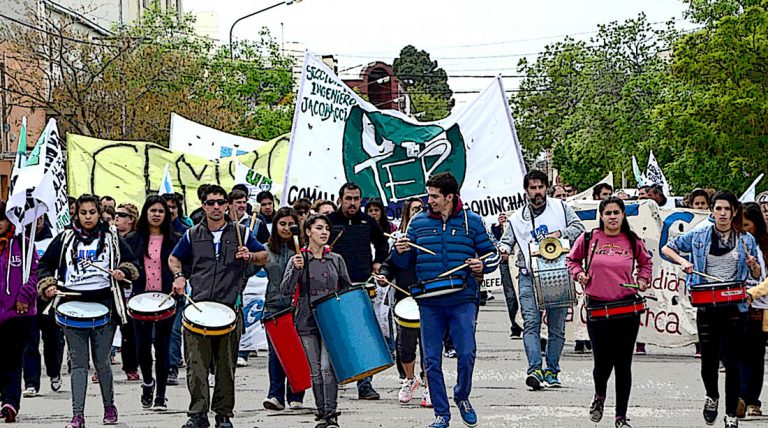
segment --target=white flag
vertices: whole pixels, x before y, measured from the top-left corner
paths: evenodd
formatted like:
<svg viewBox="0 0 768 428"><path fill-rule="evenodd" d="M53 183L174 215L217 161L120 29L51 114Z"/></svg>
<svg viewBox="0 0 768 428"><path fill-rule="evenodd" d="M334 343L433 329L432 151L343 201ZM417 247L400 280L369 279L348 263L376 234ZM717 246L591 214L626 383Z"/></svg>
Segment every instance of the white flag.
<svg viewBox="0 0 768 428"><path fill-rule="evenodd" d="M762 172L752 183L749 187L740 198L741 203L750 202L755 202L756 194L756 188L760 181L763 179L764 175Z"/></svg>
<svg viewBox="0 0 768 428"><path fill-rule="evenodd" d="M567 198L566 201L588 200L592 200L593 188L599 184L604 183L611 185L612 188L614 179L612 171L599 182L580 193Z"/></svg>
<svg viewBox="0 0 768 428"><path fill-rule="evenodd" d="M175 194L172 181L171 176L169 170L169 164L166 163L165 166L162 180L158 194L160 195L171 194Z"/></svg>
<svg viewBox="0 0 768 428"><path fill-rule="evenodd" d="M646 173L646 177L648 182L643 184L649 185L652 184L656 184L661 186L663 190L664 196L671 196L671 190L666 178L661 168L658 164L652 150L651 150L649 154L649 158Z"/></svg>

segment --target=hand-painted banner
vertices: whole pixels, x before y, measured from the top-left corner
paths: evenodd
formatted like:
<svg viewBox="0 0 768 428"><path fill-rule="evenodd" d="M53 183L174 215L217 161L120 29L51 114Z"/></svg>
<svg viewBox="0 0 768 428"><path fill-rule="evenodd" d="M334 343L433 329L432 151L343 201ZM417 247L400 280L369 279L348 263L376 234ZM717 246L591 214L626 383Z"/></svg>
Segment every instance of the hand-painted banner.
<svg viewBox="0 0 768 428"><path fill-rule="evenodd" d="M152 143L102 140L69 133L67 140L68 146L67 170L70 194L74 196L86 193L112 196L119 202L130 202L142 204L147 194L156 193L160 187L165 167L168 163L175 190L185 196L186 213L198 206L196 191L200 184L220 184L228 191L235 183L235 168L238 161L267 178L284 177L288 137L282 136L270 141L253 152L228 159L212 160L168 149Z"/></svg>

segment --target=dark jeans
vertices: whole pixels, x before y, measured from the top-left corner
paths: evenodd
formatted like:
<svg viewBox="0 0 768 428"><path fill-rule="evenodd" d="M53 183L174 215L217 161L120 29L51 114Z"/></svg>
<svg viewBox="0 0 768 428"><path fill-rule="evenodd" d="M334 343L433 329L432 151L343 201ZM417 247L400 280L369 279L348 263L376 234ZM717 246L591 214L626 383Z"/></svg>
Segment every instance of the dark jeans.
<svg viewBox="0 0 768 428"><path fill-rule="evenodd" d="M156 397L166 397L166 390L169 367L169 351L171 332L174 321L174 317L171 318L155 322L149 322L135 321L134 327L135 333L135 338L138 349L139 363L144 384L148 385L153 382L152 369L153 364L152 349L154 345L155 353L155 367ZM153 330L154 332L154 342L153 339Z"/></svg>
<svg viewBox="0 0 768 428"><path fill-rule="evenodd" d="M763 385L766 345L766 334L762 329L763 318L764 314L763 309L758 309L750 308L749 317L747 323L743 357L741 361L741 377L740 396L744 401L748 405L762 406L759 399Z"/></svg>
<svg viewBox="0 0 768 428"><path fill-rule="evenodd" d="M171 332L171 336L169 350L169 360L170 368L177 369L179 368L182 357L182 316L184 308L184 304L178 303Z"/></svg>
<svg viewBox="0 0 768 428"><path fill-rule="evenodd" d="M721 352L723 357L726 371L725 376L725 405L726 415L735 416L739 398L740 380L739 364L742 354L747 313L739 312L737 305L729 305L712 308L698 308L697 313L697 323L699 339L701 346L701 375L706 391L707 396L713 399L719 399L718 381Z"/></svg>
<svg viewBox="0 0 768 428"><path fill-rule="evenodd" d="M287 399L288 402L303 402L304 395L304 391L297 393L293 393L289 386L287 386L287 379L283 368L276 354L268 337L267 338L269 350L268 363L269 385L268 397L275 397L280 403L285 404Z"/></svg>
<svg viewBox="0 0 768 428"><path fill-rule="evenodd" d="M607 385L612 371L615 371L616 408L615 413L616 417L626 417L627 408L631 390L632 378L631 368L634 351L635 343L639 330L640 316L632 316L623 318L616 318L595 321L589 320L587 324L588 333L593 346L593 357L594 361L593 376L596 396L603 397L607 396Z"/></svg>
<svg viewBox="0 0 768 428"><path fill-rule="evenodd" d="M139 366L138 351L136 343L135 322L134 318L128 317L127 323L120 326L121 334L121 356L123 365L122 369L125 373L136 372Z"/></svg>
<svg viewBox="0 0 768 428"><path fill-rule="evenodd" d="M32 387L39 392L41 385L41 358L39 347L41 336L43 343L43 357L47 376L51 378L60 377L64 348L64 338L62 330L55 321L54 317L43 315L40 310L36 316L32 318L29 333L29 339L25 348L23 365L24 383L26 388ZM38 300L38 307L45 307L40 305Z"/></svg>
<svg viewBox="0 0 768 428"><path fill-rule="evenodd" d="M501 263L499 266L503 290L505 295L509 318L510 320L512 333L518 333L522 332L522 328L517 324L515 319L519 309L519 305L512 278L510 272L509 265L505 263Z"/></svg>
<svg viewBox="0 0 768 428"><path fill-rule="evenodd" d="M19 409L21 396L21 381L23 354L33 317L27 316L22 317L13 317L0 324L0 336L3 340L3 347L0 353L0 400L4 404L10 404L17 410Z"/></svg>

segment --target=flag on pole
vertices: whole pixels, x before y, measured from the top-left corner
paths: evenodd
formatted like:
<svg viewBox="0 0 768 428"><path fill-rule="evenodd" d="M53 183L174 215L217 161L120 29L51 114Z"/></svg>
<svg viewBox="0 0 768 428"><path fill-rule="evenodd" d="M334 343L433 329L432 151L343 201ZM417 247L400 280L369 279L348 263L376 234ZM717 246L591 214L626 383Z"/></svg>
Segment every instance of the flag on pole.
<svg viewBox="0 0 768 428"><path fill-rule="evenodd" d="M27 125L26 116L23 118L18 140L17 151L15 158L10 181L8 198L13 194L16 180L17 181L20 169L24 167L26 163L27 151Z"/></svg>
<svg viewBox="0 0 768 428"><path fill-rule="evenodd" d="M638 165L636 157L633 154L632 159L632 164L633 174L635 179L637 183L638 188L643 186L646 180L643 174L642 174Z"/></svg>
<svg viewBox="0 0 768 428"><path fill-rule="evenodd" d="M646 177L648 182L644 184L656 184L661 186L665 196L671 196L671 190L667 180L664 174L651 150L649 154L649 158L645 177Z"/></svg>
<svg viewBox="0 0 768 428"><path fill-rule="evenodd" d="M166 163L165 166L162 180L158 194L160 195L171 194L175 194L172 181L171 176L169 170L169 164Z"/></svg>
<svg viewBox="0 0 768 428"><path fill-rule="evenodd" d="M752 183L749 187L740 198L741 203L750 202L755 202L756 194L756 187L763 178L765 174L761 173Z"/></svg>

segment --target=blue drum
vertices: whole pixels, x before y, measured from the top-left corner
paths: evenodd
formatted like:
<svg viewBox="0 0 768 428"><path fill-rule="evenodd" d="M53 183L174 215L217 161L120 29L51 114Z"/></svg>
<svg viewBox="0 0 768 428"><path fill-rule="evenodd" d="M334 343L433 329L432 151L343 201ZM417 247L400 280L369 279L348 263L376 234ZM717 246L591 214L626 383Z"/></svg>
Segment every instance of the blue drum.
<svg viewBox="0 0 768 428"><path fill-rule="evenodd" d="M60 304L56 309L55 319L58 324L63 327L82 329L93 329L104 326L110 322L110 316L109 309L100 303L92 302L71 301Z"/></svg>
<svg viewBox="0 0 768 428"><path fill-rule="evenodd" d="M414 299L419 299L444 295L451 294L462 291L466 286L466 279L459 276L447 276L419 282L411 286L411 292Z"/></svg>
<svg viewBox="0 0 768 428"><path fill-rule="evenodd" d="M319 299L313 303L314 314L322 339L326 346L338 383L343 384L351 383L387 369L394 364L383 335L380 329L367 291L361 287L352 287Z"/></svg>

